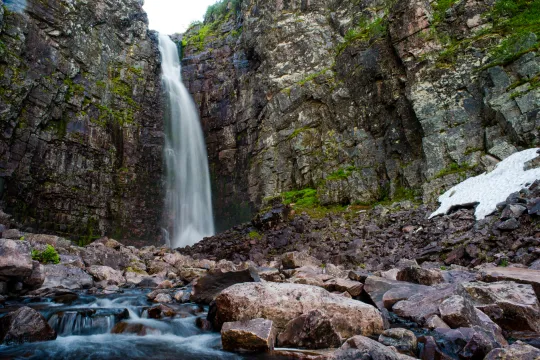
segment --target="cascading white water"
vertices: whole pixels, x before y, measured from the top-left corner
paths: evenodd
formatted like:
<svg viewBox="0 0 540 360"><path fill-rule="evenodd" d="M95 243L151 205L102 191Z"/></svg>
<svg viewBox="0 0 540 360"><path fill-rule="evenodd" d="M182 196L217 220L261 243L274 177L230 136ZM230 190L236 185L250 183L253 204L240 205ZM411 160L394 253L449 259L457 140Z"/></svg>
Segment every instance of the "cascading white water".
<svg viewBox="0 0 540 360"><path fill-rule="evenodd" d="M166 120L166 133L165 152L167 189L166 200L167 226L169 235L168 243L170 247L182 247L194 244L206 237L214 234L214 227L211 198L211 192L206 148L197 110L194 102L181 80L181 70L177 46L167 35L159 34L159 47L162 57L162 81L168 100L165 110Z"/></svg>

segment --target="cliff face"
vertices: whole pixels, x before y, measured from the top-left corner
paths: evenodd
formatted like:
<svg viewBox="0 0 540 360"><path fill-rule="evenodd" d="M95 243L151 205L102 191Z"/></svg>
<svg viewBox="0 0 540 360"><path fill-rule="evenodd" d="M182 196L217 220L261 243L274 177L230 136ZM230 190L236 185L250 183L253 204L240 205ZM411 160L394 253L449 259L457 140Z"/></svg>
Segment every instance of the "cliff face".
<svg viewBox="0 0 540 360"><path fill-rule="evenodd" d="M540 107L538 37L538 20L521 15L538 13L538 2L490 1L466 0L461 1L323 0L244 0L238 13L231 2L227 11L209 17L205 23L191 28L184 36L183 75L199 106L207 139L214 184L216 216L222 228L246 219L250 211L261 206L265 199L290 190L314 188L321 204L369 203L390 198L398 199L420 194L425 201L433 201L441 191L469 176L485 170L518 149L539 145ZM505 7L509 2L518 8Z"/></svg>
<svg viewBox="0 0 540 360"><path fill-rule="evenodd" d="M76 236L83 240L90 240L104 234L124 238L155 240L160 234L159 228L163 196L161 183L163 133L162 128L159 54L156 35L148 32L147 19L139 0L80 0L76 1L64 0L0 0L0 160L1 192L4 209L26 228Z"/></svg>

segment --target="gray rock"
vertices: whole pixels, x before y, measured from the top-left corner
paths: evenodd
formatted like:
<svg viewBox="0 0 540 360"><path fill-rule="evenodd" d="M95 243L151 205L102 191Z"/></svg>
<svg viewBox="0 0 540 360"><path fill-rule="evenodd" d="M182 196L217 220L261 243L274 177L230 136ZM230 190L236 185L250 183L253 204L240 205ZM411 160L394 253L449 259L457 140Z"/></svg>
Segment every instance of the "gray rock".
<svg viewBox="0 0 540 360"><path fill-rule="evenodd" d="M517 360L536 360L540 358L540 349L535 348L520 341L517 342L508 347L501 349L495 349L490 352L485 358L485 360L504 360L508 359Z"/></svg>
<svg viewBox="0 0 540 360"><path fill-rule="evenodd" d="M510 218L497 224L497 228L501 230L511 231L519 228L520 224L518 220L514 218Z"/></svg>
<svg viewBox="0 0 540 360"><path fill-rule="evenodd" d="M54 287L64 287L68 289L74 289L91 288L94 284L92 276L88 274L78 267L60 264L55 265L44 265L45 280L42 286L51 288Z"/></svg>
<svg viewBox="0 0 540 360"><path fill-rule="evenodd" d="M470 327L474 325L479 325L480 321L477 316L476 311L470 300L458 295L454 295L446 299L439 305L439 309L442 320L453 328L466 327Z"/></svg>
<svg viewBox="0 0 540 360"><path fill-rule="evenodd" d="M400 328L392 328L384 331L379 337L378 341L384 345L389 346L393 346L401 353L413 356L416 356L417 348L417 340L415 334L411 331L406 329Z"/></svg>
<svg viewBox="0 0 540 360"><path fill-rule="evenodd" d="M255 282L259 282L260 280L259 276L256 270L252 268L240 271L225 271L218 269L209 271L206 275L198 279L193 287L191 295L191 301L199 303L203 303L210 304L220 292L230 286L238 283Z"/></svg>
<svg viewBox="0 0 540 360"><path fill-rule="evenodd" d="M277 343L279 347L315 349L336 348L342 345L342 341L340 336L336 331L329 318L325 314L318 310L313 310L308 313L300 316L290 321L282 332L277 336Z"/></svg>
<svg viewBox="0 0 540 360"><path fill-rule="evenodd" d="M418 284L427 285L433 285L445 282L441 271L434 269L425 269L418 266L409 266L402 269L397 273L396 280L410 282Z"/></svg>
<svg viewBox="0 0 540 360"><path fill-rule="evenodd" d="M5 239L0 239L0 276L13 277L21 278L30 276L33 270L33 265L31 257L30 245L25 241Z"/></svg>
<svg viewBox="0 0 540 360"><path fill-rule="evenodd" d="M8 345L17 344L21 344L27 342L36 342L56 339L57 335L56 333L47 322L45 318L34 309L27 307L22 307L0 318L0 343Z"/></svg>

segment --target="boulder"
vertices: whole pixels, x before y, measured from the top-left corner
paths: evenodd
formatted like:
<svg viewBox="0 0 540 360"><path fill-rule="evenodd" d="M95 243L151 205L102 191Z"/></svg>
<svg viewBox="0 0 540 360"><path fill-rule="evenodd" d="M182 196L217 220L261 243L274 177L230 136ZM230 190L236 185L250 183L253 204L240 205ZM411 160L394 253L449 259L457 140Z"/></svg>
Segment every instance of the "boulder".
<svg viewBox="0 0 540 360"><path fill-rule="evenodd" d="M446 299L453 295L457 285L449 284L438 287L434 287L426 291L421 292L411 297L407 300L400 301L393 306L393 311L398 315L404 318L412 320L421 325L424 325L427 319L434 315L440 315L439 310L439 305Z"/></svg>
<svg viewBox="0 0 540 360"><path fill-rule="evenodd" d="M57 335L55 331L51 327L43 316L34 309L27 307L22 307L0 318L0 343L8 345L15 344L21 344L27 342L33 342L53 340L56 339Z"/></svg>
<svg viewBox="0 0 540 360"><path fill-rule="evenodd" d="M372 360L397 360L414 359L412 358L398 353L392 350L393 349L365 336L358 335L348 339L339 349L326 359L343 360L353 359Z"/></svg>
<svg viewBox="0 0 540 360"><path fill-rule="evenodd" d="M173 301L171 296L169 294L161 293L162 294L158 294L153 300L154 302L161 303L170 303Z"/></svg>
<svg viewBox="0 0 540 360"><path fill-rule="evenodd" d="M49 288L61 286L70 289L91 288L94 284L92 276L88 274L80 268L73 266L58 264L54 265L44 265L45 276L45 280L42 287L47 287Z"/></svg>
<svg viewBox="0 0 540 360"><path fill-rule="evenodd" d="M125 284L126 280L122 274L122 271L116 270L112 268L107 266L94 265L87 268L88 273L92 275L96 281L102 282L104 286L109 285L121 285Z"/></svg>
<svg viewBox="0 0 540 360"><path fill-rule="evenodd" d="M87 267L90 267L94 265L107 266L117 270L122 270L129 266L130 266L130 259L128 254L118 251L115 249L107 246L102 242L95 241L97 242L92 243L85 247L81 254L82 259Z"/></svg>
<svg viewBox="0 0 540 360"><path fill-rule="evenodd" d="M364 283L367 278L371 275L373 275L371 273L365 270L353 270L355 271L350 271L348 275L349 279L356 281L358 281Z"/></svg>
<svg viewBox="0 0 540 360"><path fill-rule="evenodd" d="M2 232L2 238L7 239L16 240L20 240L24 235L17 229L7 229Z"/></svg>
<svg viewBox="0 0 540 360"><path fill-rule="evenodd" d="M424 344L421 348L420 354L419 358L423 360L452 360L451 357L442 352L434 338L435 337L429 336L422 336L418 338L418 342Z"/></svg>
<svg viewBox="0 0 540 360"><path fill-rule="evenodd" d="M418 293L429 291L432 289L427 286L387 279L375 276L370 276L366 278L364 285L364 290L380 310L385 309L383 298L387 291L395 289L404 289L403 293L409 291L407 294L411 296Z"/></svg>
<svg viewBox="0 0 540 360"><path fill-rule="evenodd" d="M323 287L327 290L331 292L347 292L353 297L359 296L362 292L364 285L360 282L347 279L339 278L335 278L329 280L325 282Z"/></svg>
<svg viewBox="0 0 540 360"><path fill-rule="evenodd" d="M481 324L477 316L476 311L470 300L458 295L453 295L445 300L439 305L439 309L442 320L452 328L468 327Z"/></svg>
<svg viewBox="0 0 540 360"><path fill-rule="evenodd" d="M358 301L341 296L332 294L321 288L307 285L284 283L267 283L248 283L236 284L222 291L215 301L215 315L212 320L215 328L219 329L224 322L247 320L254 318L261 317L271 320L279 331L283 331L289 321L312 310L317 309L329 316L332 324L341 337L345 338L358 334L369 335L382 332L383 328L383 320L379 311L372 306Z"/></svg>
<svg viewBox="0 0 540 360"><path fill-rule="evenodd" d="M396 348L398 352L409 355L414 356L416 355L417 347L417 340L415 334L411 331L406 329L400 328L393 328L384 331L379 337L378 341L384 345L388 346L392 346Z"/></svg>
<svg viewBox="0 0 540 360"><path fill-rule="evenodd" d="M36 289L42 286L45 280L45 270L43 266L37 261L33 261L33 270L30 276L24 279L23 281L25 285L32 289Z"/></svg>
<svg viewBox="0 0 540 360"><path fill-rule="evenodd" d="M149 275L145 272L138 272L126 270L124 273L124 277L127 285L132 285L137 286L141 284L141 282Z"/></svg>
<svg viewBox="0 0 540 360"><path fill-rule="evenodd" d="M530 284L533 288L538 299L540 299L540 270L536 270L523 268L509 267L494 267L482 269L480 273L482 281L487 282L512 281L523 284Z"/></svg>
<svg viewBox="0 0 540 360"><path fill-rule="evenodd" d="M275 332L272 321L260 318L257 319L233 322L228 322L224 323L221 332L222 345L224 350L231 351L255 351L253 352L269 351L274 348Z"/></svg>
<svg viewBox="0 0 540 360"><path fill-rule="evenodd" d="M342 345L342 341L331 322L330 318L319 310L313 310L308 313L300 316L292 320L286 325L285 330L278 335L277 339L277 343L280 347L313 349L336 348Z"/></svg>
<svg viewBox="0 0 540 360"><path fill-rule="evenodd" d="M111 334L134 334L139 336L154 335L161 335L161 331L157 329L151 327L144 324L121 321L114 326L111 331Z"/></svg>
<svg viewBox="0 0 540 360"><path fill-rule="evenodd" d="M322 269L310 266L304 266L291 270L285 270L284 272L288 275L291 277L285 281L297 284L302 284L315 286L324 287L325 282L332 279L332 276L323 273Z"/></svg>
<svg viewBox="0 0 540 360"><path fill-rule="evenodd" d="M425 323L424 325L431 330L438 328L443 328L450 329L450 325L449 327L440 317L436 315L433 315L428 318L427 318Z"/></svg>
<svg viewBox="0 0 540 360"><path fill-rule="evenodd" d="M424 285L433 285L445 282L444 281L443 273L439 270L433 269L425 269L418 266L407 266L399 271L396 276L396 280L409 282Z"/></svg>
<svg viewBox="0 0 540 360"><path fill-rule="evenodd" d="M540 359L540 350L534 347L521 342L522 341L517 341L517 342L505 348L498 348L491 351L485 358L485 360L536 360Z"/></svg>
<svg viewBox="0 0 540 360"><path fill-rule="evenodd" d="M493 333L489 329L485 329L479 326L473 326L473 330L474 332L472 336L468 341L464 348L460 351L459 355L461 359L483 359L491 351L496 348L509 345L503 337L503 343L499 342Z"/></svg>
<svg viewBox="0 0 540 360"><path fill-rule="evenodd" d="M164 317L172 317L176 315L176 311L170 307L162 304L157 305L153 306L152 307L148 309L148 317L151 318L156 319L160 319Z"/></svg>
<svg viewBox="0 0 540 360"><path fill-rule="evenodd" d="M205 276L208 271L209 270L198 268L184 268L180 270L178 274L180 278L181 279L187 283L192 282L192 281L201 277Z"/></svg>
<svg viewBox="0 0 540 360"><path fill-rule="evenodd" d="M527 331L540 332L540 305L531 285L525 284L520 284L508 281L489 283L479 282L468 282L460 284L458 288L458 293L464 297L468 297L474 305L484 312L488 316L497 324L505 330L512 331Z"/></svg>
<svg viewBox="0 0 540 360"><path fill-rule="evenodd" d="M282 265L284 269L293 269L305 266L311 266L318 267L322 264L321 261L311 256L306 252L298 252L289 252L282 255L281 258Z"/></svg>
<svg viewBox="0 0 540 360"><path fill-rule="evenodd" d="M206 275L198 279L193 287L191 295L191 302L210 304L220 292L230 286L238 283L253 282L259 282L260 280L259 276L256 270L252 268L240 271L232 271L228 272L218 269L209 271Z"/></svg>
<svg viewBox="0 0 540 360"><path fill-rule="evenodd" d="M274 268L259 268L258 270L258 274L260 278L266 281L276 282L280 282L284 280L283 279L278 269Z"/></svg>
<svg viewBox="0 0 540 360"><path fill-rule="evenodd" d="M169 272L178 272L178 270L174 267L166 262L159 260L152 260L154 261L149 261L147 264L147 272L151 275L158 274L162 274L160 273L166 274Z"/></svg>
<svg viewBox="0 0 540 360"><path fill-rule="evenodd" d="M0 276L24 278L30 276L33 270L33 265L31 255L30 245L27 241L4 239L0 239Z"/></svg>

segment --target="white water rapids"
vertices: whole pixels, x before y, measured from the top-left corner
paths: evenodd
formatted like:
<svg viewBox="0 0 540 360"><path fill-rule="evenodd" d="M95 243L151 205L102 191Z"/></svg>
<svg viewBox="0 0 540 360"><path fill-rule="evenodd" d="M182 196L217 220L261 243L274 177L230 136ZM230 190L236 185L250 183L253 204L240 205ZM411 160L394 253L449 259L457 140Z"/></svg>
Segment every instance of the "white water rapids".
<svg viewBox="0 0 540 360"><path fill-rule="evenodd" d="M167 241L169 246L174 248L192 245L206 237L214 234L214 227L211 198L211 192L206 148L197 110L195 104L188 91L182 82L180 61L177 46L167 35L159 35L159 47L162 58L162 81L166 94L167 100L165 109L166 125L165 157L167 189L166 200L167 227L169 236Z"/></svg>

